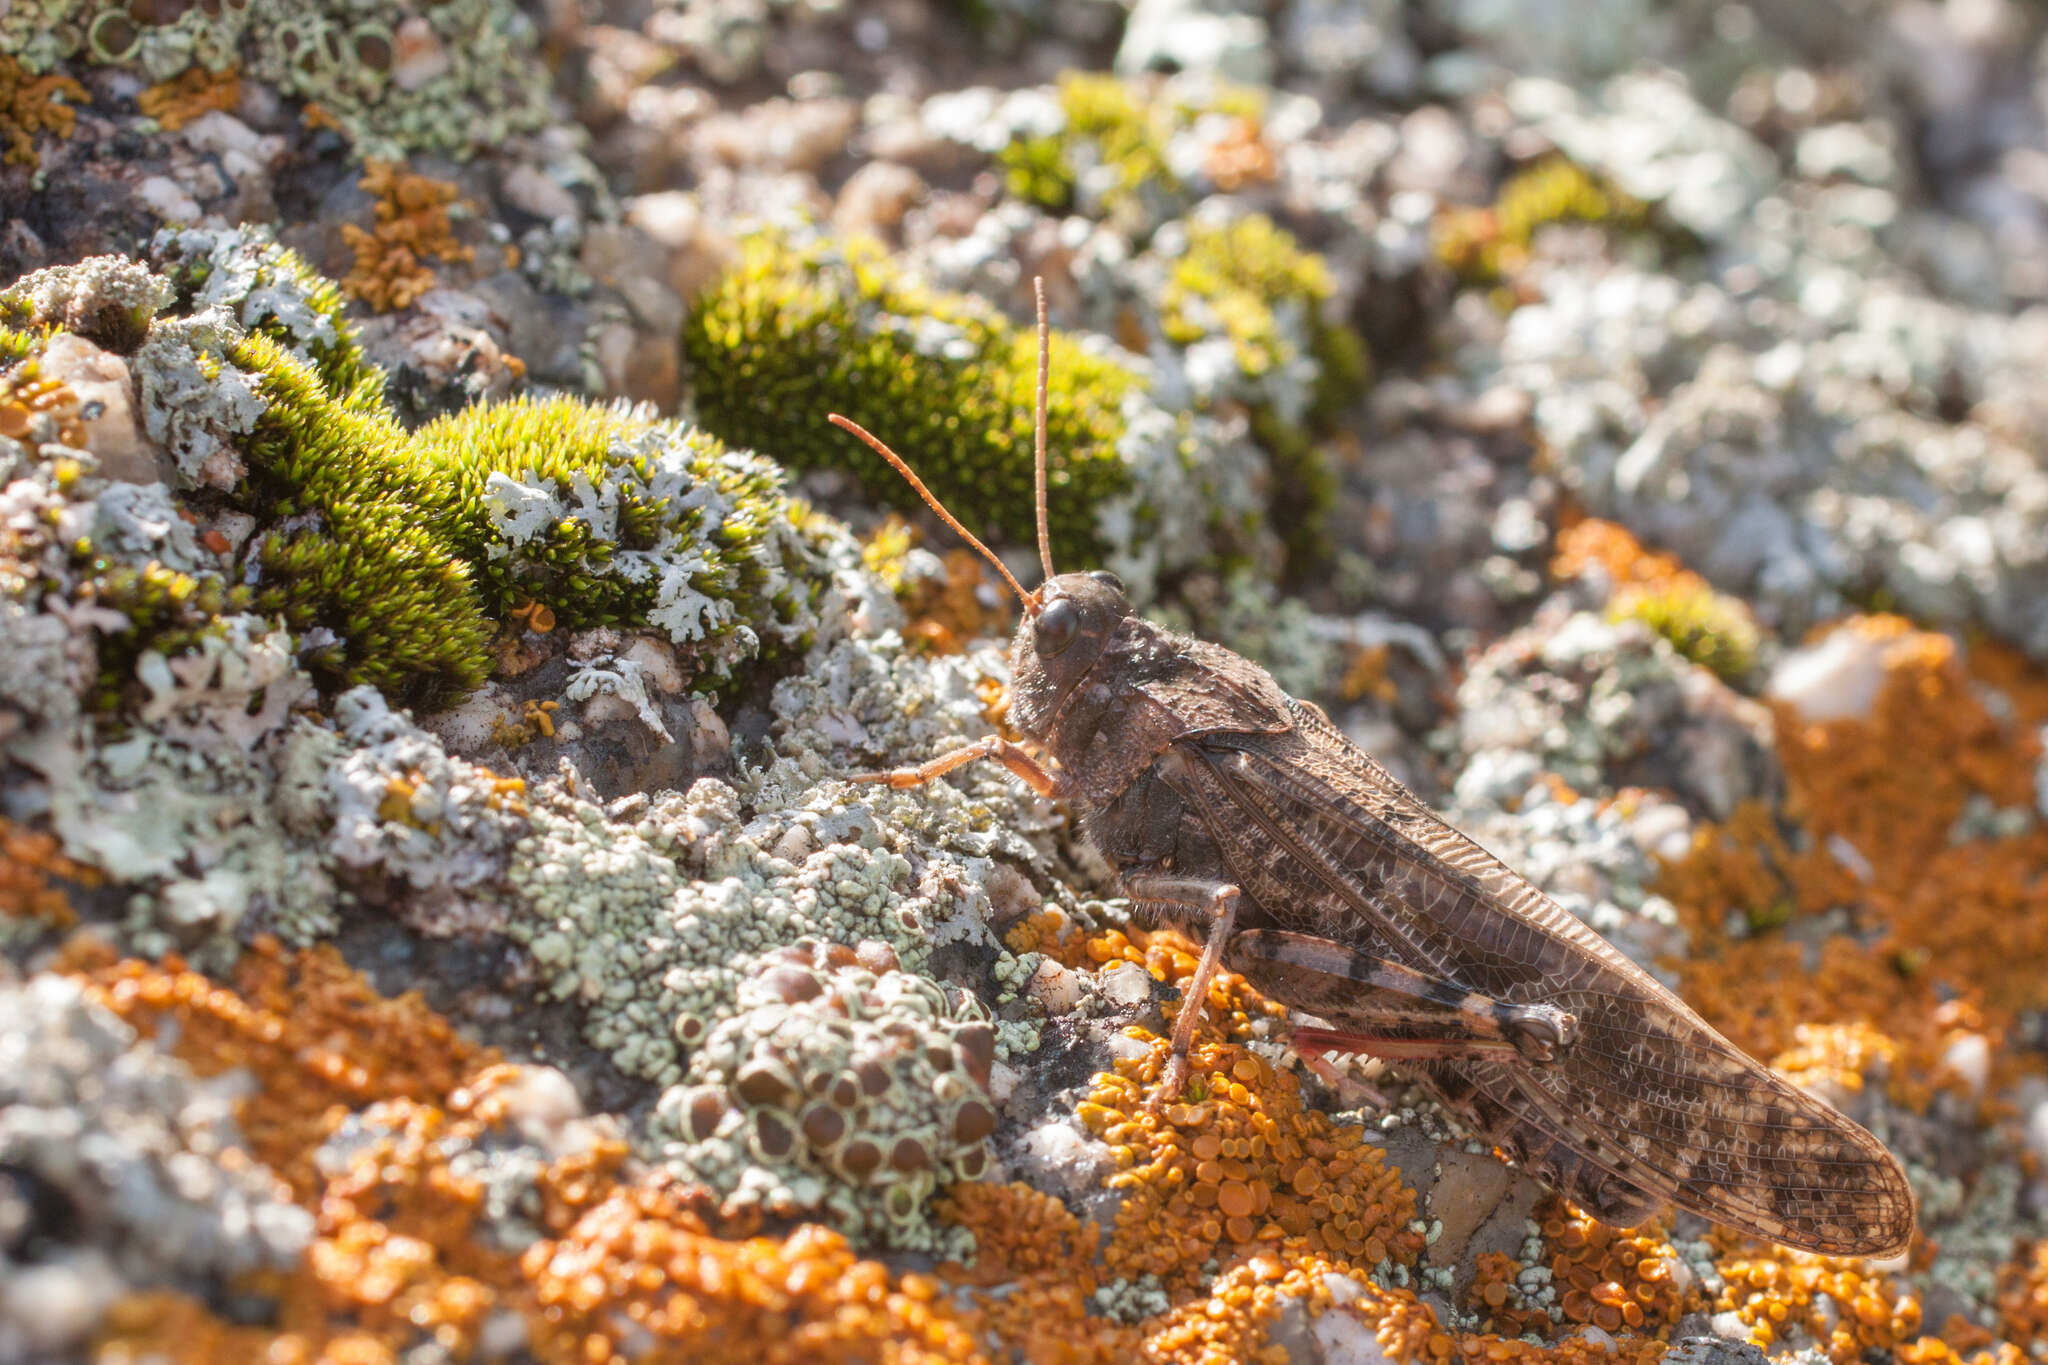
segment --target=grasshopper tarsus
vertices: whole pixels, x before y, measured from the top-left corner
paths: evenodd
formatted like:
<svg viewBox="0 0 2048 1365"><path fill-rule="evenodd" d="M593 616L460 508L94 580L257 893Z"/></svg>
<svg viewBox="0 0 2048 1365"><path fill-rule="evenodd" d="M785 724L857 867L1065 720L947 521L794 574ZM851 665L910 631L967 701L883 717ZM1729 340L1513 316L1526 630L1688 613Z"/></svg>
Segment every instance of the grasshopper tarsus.
<svg viewBox="0 0 2048 1365"><path fill-rule="evenodd" d="M1053 571L1047 531L1044 401L1048 330L1042 285L1038 291L1041 378L1034 470L1043 583L1027 594L1005 565L939 505L900 456L851 421L832 417L894 464L928 503L993 565L1024 605L1013 647L1010 723L1034 748L993 737L915 767L861 778L899 788L926 783L978 758L995 758L1042 795L1064 797L1093 845L1120 874L1140 916L1168 919L1204 941L1149 1108L1159 1111L1189 1084L1188 1052L1215 971L1227 964L1261 992L1330 1026L1296 1031L1295 1048L1312 1067L1327 1050L1405 1057L1412 1075L1485 1138L1605 1221L1629 1226L1666 1201L1787 1246L1835 1255L1897 1255L1914 1235L1914 1196L1900 1163L1867 1131L1762 1067L1561 906L1428 809L1312 705L1289 697L1266 671L1223 647L1170 633L1137 615L1114 574Z"/></svg>

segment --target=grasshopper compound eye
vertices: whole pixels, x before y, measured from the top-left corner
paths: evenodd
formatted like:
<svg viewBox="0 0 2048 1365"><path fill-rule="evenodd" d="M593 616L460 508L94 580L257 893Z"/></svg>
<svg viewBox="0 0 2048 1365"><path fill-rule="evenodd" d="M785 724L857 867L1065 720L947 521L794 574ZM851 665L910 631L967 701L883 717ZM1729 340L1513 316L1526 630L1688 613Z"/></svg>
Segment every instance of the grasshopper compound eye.
<svg viewBox="0 0 2048 1365"><path fill-rule="evenodd" d="M1076 637L1080 621L1080 611L1070 598L1058 597L1047 604L1036 619L1033 638L1036 650L1041 656L1055 656L1068 648Z"/></svg>

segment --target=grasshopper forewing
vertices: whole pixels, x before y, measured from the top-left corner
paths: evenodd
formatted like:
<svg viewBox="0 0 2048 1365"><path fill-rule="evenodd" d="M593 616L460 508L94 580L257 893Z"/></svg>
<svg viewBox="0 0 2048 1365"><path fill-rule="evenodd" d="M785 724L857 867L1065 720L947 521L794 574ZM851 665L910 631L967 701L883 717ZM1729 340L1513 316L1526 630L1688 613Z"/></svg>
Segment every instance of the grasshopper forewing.
<svg viewBox="0 0 2048 1365"><path fill-rule="evenodd" d="M953 519L889 447L841 416L831 418L886 457L940 515L994 564L1025 606L1012 651L1012 721L1034 748L992 738L915 767L858 779L911 787L979 758L995 758L1039 791L1066 800L1144 921L1176 924L1205 945L1177 1021L1161 1098L1180 1092L1190 1043L1214 971L1227 965L1265 994L1330 1026L1295 1030L1301 1053L1360 1053L1396 1059L1484 1138L1605 1222L1632 1226L1667 1202L1786 1246L1830 1254L1897 1255L1914 1232L1914 1198L1900 1164L1871 1133L1758 1064L1579 920L1422 804L1312 706L1287 696L1264 670L1223 647L1171 633L1136 615L1113 574L1053 572L1046 523L1046 314L1041 283L1036 478L1042 585L1028 594L993 554Z"/></svg>

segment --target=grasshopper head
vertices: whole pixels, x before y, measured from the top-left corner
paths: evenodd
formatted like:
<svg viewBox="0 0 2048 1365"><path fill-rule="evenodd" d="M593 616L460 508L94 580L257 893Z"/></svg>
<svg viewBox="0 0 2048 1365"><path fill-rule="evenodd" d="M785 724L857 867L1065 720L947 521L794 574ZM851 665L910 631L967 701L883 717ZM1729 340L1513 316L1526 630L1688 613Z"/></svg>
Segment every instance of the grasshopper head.
<svg viewBox="0 0 2048 1365"><path fill-rule="evenodd" d="M1027 611L1013 640L1011 719L1022 732L1036 740L1045 741L1063 701L1093 667L1109 637L1132 611L1121 580L1107 571L1061 574L1044 582L1035 592L1039 610Z"/></svg>

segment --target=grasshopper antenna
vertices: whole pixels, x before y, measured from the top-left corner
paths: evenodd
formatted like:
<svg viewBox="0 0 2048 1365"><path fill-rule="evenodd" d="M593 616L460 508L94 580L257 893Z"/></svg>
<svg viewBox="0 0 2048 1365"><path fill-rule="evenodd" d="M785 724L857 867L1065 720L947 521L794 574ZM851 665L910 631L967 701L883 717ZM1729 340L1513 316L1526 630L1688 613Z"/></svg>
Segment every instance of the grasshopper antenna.
<svg viewBox="0 0 2048 1365"><path fill-rule="evenodd" d="M1043 276L1034 276L1034 286L1039 344L1035 416L1035 489L1037 540L1045 580L1051 580L1055 575L1050 549L1047 484L1047 422L1049 371L1049 323Z"/></svg>
<svg viewBox="0 0 2048 1365"><path fill-rule="evenodd" d="M1026 592L999 558L944 507L903 459L879 439L855 422L837 413L829 413L828 421L859 438L884 458L903 476L931 509L994 567L1020 599L1028 615L1036 616L1040 608L1037 594Z"/></svg>

